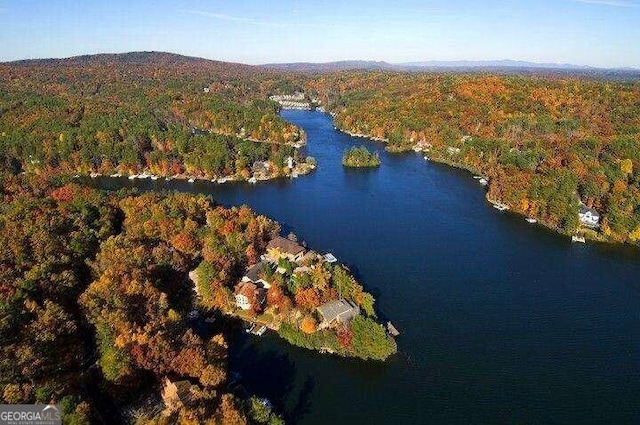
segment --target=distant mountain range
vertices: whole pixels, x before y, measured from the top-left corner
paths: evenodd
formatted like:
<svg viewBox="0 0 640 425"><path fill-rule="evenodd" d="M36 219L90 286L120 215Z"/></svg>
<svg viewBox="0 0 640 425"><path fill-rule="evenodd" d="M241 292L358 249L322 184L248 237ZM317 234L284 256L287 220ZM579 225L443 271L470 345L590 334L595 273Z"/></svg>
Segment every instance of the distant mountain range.
<svg viewBox="0 0 640 425"><path fill-rule="evenodd" d="M498 60L470 61L466 60L458 61L435 61L413 62L409 62L397 64L396 66L405 67L447 68L463 68L467 67L472 68L476 67L493 68L499 67L514 68L533 68L556 69L574 69L584 70L597 68L588 66L569 64L547 63L541 63L504 59L506 60Z"/></svg>
<svg viewBox="0 0 640 425"><path fill-rule="evenodd" d="M640 69L626 68L601 68L589 66L563 63L542 63L511 60L499 60L473 61L462 60L458 61L432 61L393 63L381 61L341 61L321 63L300 62L290 63L275 63L260 65L265 68L297 72L327 72L357 70L402 71L414 72L429 71L459 72L464 71L472 72L485 71L500 71L510 73L530 73L534 74L545 73L577 74L582 75L619 76L623 77L634 76L640 76Z"/></svg>
<svg viewBox="0 0 640 425"><path fill-rule="evenodd" d="M321 63L304 62L284 63L274 63L255 66L237 63L224 62L163 52L128 52L130 53L86 55L59 59L36 59L7 62L15 65L32 66L54 66L58 65L95 66L122 64L141 66L169 67L178 65L185 66L194 71L198 69L234 69L238 72L275 71L306 73L323 73L360 70L367 71L412 72L441 72L445 73L474 72L493 72L505 74L542 75L570 75L629 80L640 79L640 69L624 68L601 68L570 64L543 63L509 60L469 61L431 61L396 63L381 61L352 60Z"/></svg>

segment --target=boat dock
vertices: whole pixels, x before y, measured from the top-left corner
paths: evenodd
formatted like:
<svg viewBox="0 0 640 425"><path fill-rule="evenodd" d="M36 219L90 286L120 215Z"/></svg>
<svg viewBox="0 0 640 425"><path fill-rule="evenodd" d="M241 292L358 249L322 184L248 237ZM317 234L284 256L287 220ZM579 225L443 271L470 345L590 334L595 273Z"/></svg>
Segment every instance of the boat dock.
<svg viewBox="0 0 640 425"><path fill-rule="evenodd" d="M387 328L388 332L391 336L396 337L400 335L400 333L392 323L393 322L388 321L387 324Z"/></svg>

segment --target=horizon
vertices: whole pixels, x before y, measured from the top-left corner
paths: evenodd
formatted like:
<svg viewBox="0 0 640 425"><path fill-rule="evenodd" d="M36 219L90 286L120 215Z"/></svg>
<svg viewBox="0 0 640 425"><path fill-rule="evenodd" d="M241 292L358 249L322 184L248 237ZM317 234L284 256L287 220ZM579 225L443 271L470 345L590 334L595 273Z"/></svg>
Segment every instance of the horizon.
<svg viewBox="0 0 640 425"><path fill-rule="evenodd" d="M165 54L218 62L259 67L295 65L325 65L345 63L374 63L385 64L390 66L423 68L466 68L483 68L500 67L509 68L509 65L499 64L503 62L509 62L521 64L514 67L518 68L525 68L529 65L542 69L568 69L582 70L640 71L640 67L601 67L583 64L552 62L534 62L507 58L499 59L489 59L469 60L465 59L455 60L440 60L436 59L424 60L413 60L402 62L393 62L385 60L351 59L345 59L333 61L318 62L302 61L257 63L235 62L221 59L196 56L168 51L150 50L142 51L105 52L85 53L70 56L52 57L32 57L0 61L0 64L6 64L30 61L63 60L92 56L108 56L147 53ZM457 65L462 62L469 64Z"/></svg>
<svg viewBox="0 0 640 425"><path fill-rule="evenodd" d="M423 2L412 0L390 6L381 0L371 2L355 1L347 5L327 0L309 4L291 0L269 5L253 0L233 4L213 3L197 0L176 6L168 1L115 2L83 5L64 1L20 3L0 0L0 24L5 29L0 36L0 61L64 58L87 55L147 51L162 51L200 58L253 65L288 63L324 63L346 61L382 61L392 64L403 64L408 62L511 61L611 69L640 68L640 52L635 47L640 39L640 0L541 0L522 4L491 0L480 5L468 0Z"/></svg>

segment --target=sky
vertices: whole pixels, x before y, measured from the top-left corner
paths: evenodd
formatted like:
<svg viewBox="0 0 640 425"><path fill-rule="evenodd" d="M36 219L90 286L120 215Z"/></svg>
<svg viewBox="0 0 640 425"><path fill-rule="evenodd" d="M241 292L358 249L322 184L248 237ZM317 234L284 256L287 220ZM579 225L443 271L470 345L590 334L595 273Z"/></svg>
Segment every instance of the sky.
<svg viewBox="0 0 640 425"><path fill-rule="evenodd" d="M0 0L0 61L34 58L66 57L84 54L156 50L227 61L255 64L281 62L324 62L340 60L377 60L395 63L434 60L493 60L504 59L610 67L640 67L640 0L325 0L238 0L216 1L192 0L111 0L107 1L19 0Z"/></svg>

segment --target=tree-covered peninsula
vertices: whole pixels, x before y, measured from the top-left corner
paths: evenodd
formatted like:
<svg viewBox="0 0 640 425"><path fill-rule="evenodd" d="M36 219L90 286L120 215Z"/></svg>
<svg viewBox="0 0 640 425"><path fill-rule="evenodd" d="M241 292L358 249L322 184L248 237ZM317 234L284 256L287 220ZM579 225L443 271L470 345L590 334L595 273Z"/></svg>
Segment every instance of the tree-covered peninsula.
<svg viewBox="0 0 640 425"><path fill-rule="evenodd" d="M246 208L223 208L206 197L187 194L137 194L125 192L107 194L43 174L14 174L2 166L0 185L4 201L0 209L0 260L2 275L0 309L0 397L4 403L60 403L66 423L91 423L104 414L105 403L117 406L122 414L150 421L236 423L282 423L282 418L270 410L269 404L230 389L233 378L228 371L228 335L221 319L203 336L204 318L221 317L221 313L253 322L266 322L291 343L347 356L383 360L396 351L395 343L377 321L373 298L336 260L305 249L304 254L290 258L277 223ZM242 292L238 288L252 285L245 276L269 283L259 304L256 292ZM240 294L247 294L255 304L244 310L238 304ZM335 308L348 305L349 317ZM247 271L258 266L255 276Z"/></svg>
<svg viewBox="0 0 640 425"><path fill-rule="evenodd" d="M15 171L42 172L45 168L68 174L137 174L143 172L157 175L211 178L225 176L249 179L256 167L268 166L264 178L275 177L288 173L287 158L296 156L296 148L305 143L305 133L278 117L278 104L269 100L267 94L276 91L282 83L279 76L244 65L232 64L161 53L131 53L118 55L97 55L58 60L35 60L0 64L0 156Z"/></svg>

